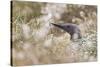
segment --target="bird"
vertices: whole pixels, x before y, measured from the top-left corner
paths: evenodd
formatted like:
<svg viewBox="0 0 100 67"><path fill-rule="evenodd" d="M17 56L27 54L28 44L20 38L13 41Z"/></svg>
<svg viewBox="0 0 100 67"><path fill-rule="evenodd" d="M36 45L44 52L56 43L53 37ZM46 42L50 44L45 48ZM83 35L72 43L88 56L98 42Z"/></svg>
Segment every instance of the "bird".
<svg viewBox="0 0 100 67"><path fill-rule="evenodd" d="M81 32L77 24L70 23L62 24L51 23L52 25L61 29L70 34L71 38L69 39L73 40L77 39L81 39L82 35L81 37Z"/></svg>

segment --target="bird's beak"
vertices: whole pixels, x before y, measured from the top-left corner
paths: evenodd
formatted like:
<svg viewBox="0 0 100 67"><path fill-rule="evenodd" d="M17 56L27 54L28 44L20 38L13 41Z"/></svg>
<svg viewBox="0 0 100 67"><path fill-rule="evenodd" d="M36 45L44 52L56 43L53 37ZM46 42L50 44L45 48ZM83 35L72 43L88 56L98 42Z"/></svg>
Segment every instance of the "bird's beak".
<svg viewBox="0 0 100 67"><path fill-rule="evenodd" d="M53 26L63 29L63 26L59 25L60 24L51 23Z"/></svg>

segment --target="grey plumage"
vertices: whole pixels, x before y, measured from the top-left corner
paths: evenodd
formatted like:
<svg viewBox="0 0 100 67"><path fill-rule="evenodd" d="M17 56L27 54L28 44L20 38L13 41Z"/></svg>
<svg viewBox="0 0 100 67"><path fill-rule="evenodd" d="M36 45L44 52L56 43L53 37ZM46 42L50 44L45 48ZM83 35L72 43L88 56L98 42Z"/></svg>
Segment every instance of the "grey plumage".
<svg viewBox="0 0 100 67"><path fill-rule="evenodd" d="M72 40L76 39L80 39L81 37L81 33L79 28L78 25L70 23L64 24L58 24L50 23L53 25L61 29L62 29L67 32L71 35L71 39L74 39Z"/></svg>

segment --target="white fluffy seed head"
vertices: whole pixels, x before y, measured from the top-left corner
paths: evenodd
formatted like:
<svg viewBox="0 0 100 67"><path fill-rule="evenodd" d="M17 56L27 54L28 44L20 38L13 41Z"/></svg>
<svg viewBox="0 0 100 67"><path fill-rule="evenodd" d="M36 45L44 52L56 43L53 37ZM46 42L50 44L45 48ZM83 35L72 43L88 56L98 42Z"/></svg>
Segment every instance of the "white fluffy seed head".
<svg viewBox="0 0 100 67"><path fill-rule="evenodd" d="M22 29L24 38L26 38L26 39L30 37L30 27L26 24L22 24Z"/></svg>

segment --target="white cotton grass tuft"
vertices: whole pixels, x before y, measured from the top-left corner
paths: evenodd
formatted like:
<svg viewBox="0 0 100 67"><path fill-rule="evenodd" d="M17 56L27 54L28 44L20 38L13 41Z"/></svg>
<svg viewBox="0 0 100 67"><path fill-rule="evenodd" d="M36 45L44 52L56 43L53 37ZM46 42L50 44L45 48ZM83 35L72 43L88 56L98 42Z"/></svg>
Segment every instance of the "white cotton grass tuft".
<svg viewBox="0 0 100 67"><path fill-rule="evenodd" d="M52 4L47 4L45 8L44 7L42 11L41 9L41 13L45 14L49 14L47 15L51 18L60 19L60 15L66 11L66 4L56 4L50 3Z"/></svg>
<svg viewBox="0 0 100 67"><path fill-rule="evenodd" d="M31 33L30 28L27 24L22 24L22 29L24 38L26 39L30 38L30 31Z"/></svg>
<svg viewBox="0 0 100 67"><path fill-rule="evenodd" d="M46 37L49 32L51 27L49 22L45 23L44 25L42 25L40 29L36 30L34 28L32 35L37 39L42 39Z"/></svg>
<svg viewBox="0 0 100 67"><path fill-rule="evenodd" d="M33 32L33 36L37 39L45 38L48 33L48 31L49 29L43 27L43 28L40 29Z"/></svg>
<svg viewBox="0 0 100 67"><path fill-rule="evenodd" d="M18 59L22 60L25 59L25 54L24 53L20 51L20 52L17 53L17 55Z"/></svg>
<svg viewBox="0 0 100 67"><path fill-rule="evenodd" d="M14 49L13 50L13 54L12 52L13 56L13 59L22 60L26 59L25 58L25 53L22 51L18 51Z"/></svg>
<svg viewBox="0 0 100 67"><path fill-rule="evenodd" d="M48 47L52 46L53 42L53 34L52 34L49 36L48 37L45 41L44 43L44 47Z"/></svg>
<svg viewBox="0 0 100 67"><path fill-rule="evenodd" d="M27 50L33 47L31 43L30 42L27 42L23 43L23 49L26 50Z"/></svg>
<svg viewBox="0 0 100 67"><path fill-rule="evenodd" d="M52 44L52 39L49 39L45 41L44 44L45 47L50 47Z"/></svg>

